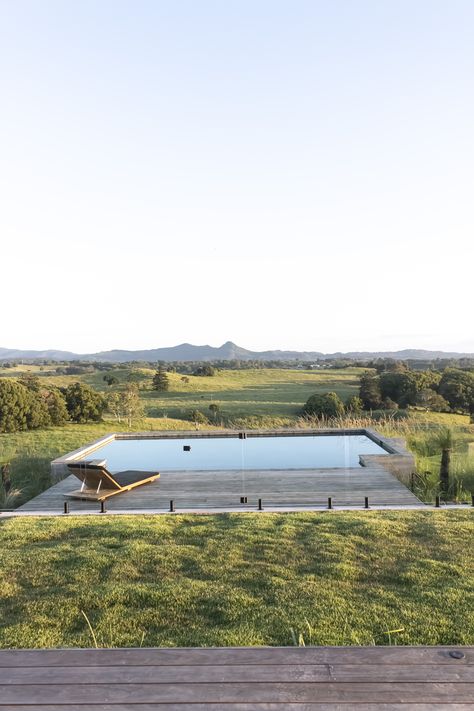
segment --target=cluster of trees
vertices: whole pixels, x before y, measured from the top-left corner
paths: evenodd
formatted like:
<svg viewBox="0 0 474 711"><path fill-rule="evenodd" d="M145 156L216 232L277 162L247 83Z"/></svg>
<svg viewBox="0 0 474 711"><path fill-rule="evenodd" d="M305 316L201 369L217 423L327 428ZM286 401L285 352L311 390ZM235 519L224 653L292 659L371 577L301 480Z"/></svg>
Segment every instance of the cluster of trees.
<svg viewBox="0 0 474 711"><path fill-rule="evenodd" d="M32 429L54 425L63 425L66 421L78 422L97 421L101 419L106 406L106 401L102 396L86 384L78 383L72 383L67 388L45 387L41 384L40 379L32 375L23 375L17 380L6 378L0 380L0 432L11 432Z"/></svg>
<svg viewBox="0 0 474 711"><path fill-rule="evenodd" d="M138 385L134 383L128 383L123 390L110 393L107 397L107 409L114 415L118 422L126 421L130 429L133 419L143 416L144 410L142 402L140 398Z"/></svg>
<svg viewBox="0 0 474 711"><path fill-rule="evenodd" d="M362 361L353 361L352 366L376 369L378 373L400 367L412 370L435 370L441 373L447 368L454 368L462 370L474 370L474 359L466 357L457 359L453 358L445 358L407 359L403 361L397 360L393 358L379 358Z"/></svg>
<svg viewBox="0 0 474 711"><path fill-rule="evenodd" d="M176 361L170 362L164 361L150 362L146 365L153 367L159 366L170 372L177 372L181 374L195 374L200 367L210 365L217 370L275 369L315 368L340 369L351 367L355 367L375 369L379 371L389 369L395 365L400 365L413 370L434 370L441 372L447 368L454 368L466 370L474 370L474 360L469 358L451 359L410 359L402 361L391 358L379 358L373 359L338 357L322 358L309 361L298 359L241 360L239 359L227 360L199 361Z"/></svg>
<svg viewBox="0 0 474 711"><path fill-rule="evenodd" d="M185 375L213 375L220 370L277 369L309 369L313 367L329 368L336 369L356 366L355 362L351 360L332 360L328 359L309 361L297 359L279 360L262 360L258 359L242 360L238 359L226 360L218 360L208 361L176 361L170 362L166 361L150 362L145 365L152 367L160 367L166 369L167 372L175 372ZM362 364L367 368L367 361Z"/></svg>
<svg viewBox="0 0 474 711"><path fill-rule="evenodd" d="M335 392L311 395L302 410L306 416L333 418L348 414L357 416L364 410L377 410L384 409L391 410L413 406L421 407L433 411L466 413L474 416L474 374L470 371L447 367L442 374L432 370L422 371L412 371L405 364L398 363L378 372L367 371L361 376L359 396L350 398L345 404Z"/></svg>
<svg viewBox="0 0 474 711"><path fill-rule="evenodd" d="M420 406L433 411L450 412L474 413L474 374L470 371L453 368L447 368L441 373L432 370L422 371L413 371L401 363L394 367L378 373L368 371L362 375L359 395L364 409L393 409L399 407Z"/></svg>
<svg viewBox="0 0 474 711"><path fill-rule="evenodd" d="M160 361L153 363L149 363L150 366L157 366L165 368L169 372L175 372L185 375L214 375L217 370L240 370L253 369L276 368L295 368L297 363L294 361L287 361L271 360L267 361L257 360L246 360L234 359L232 360L194 361L176 361L170 362ZM204 372L210 368L215 372Z"/></svg>

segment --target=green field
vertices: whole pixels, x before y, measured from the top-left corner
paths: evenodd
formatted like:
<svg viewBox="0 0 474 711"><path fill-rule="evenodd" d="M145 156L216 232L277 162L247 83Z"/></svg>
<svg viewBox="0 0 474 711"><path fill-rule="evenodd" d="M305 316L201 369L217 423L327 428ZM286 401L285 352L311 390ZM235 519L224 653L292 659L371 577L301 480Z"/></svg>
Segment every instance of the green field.
<svg viewBox="0 0 474 711"><path fill-rule="evenodd" d="M209 516L119 516L4 520L0 525L2 564L0 571L0 647L92 646L96 643L83 614L87 615L98 646L126 646L291 645L299 640L314 645L411 644L474 644L474 563L472 545L474 510L458 511L277 514L236 514Z"/></svg>
<svg viewBox="0 0 474 711"><path fill-rule="evenodd" d="M74 381L82 381L105 393L110 392L126 383L131 376L139 384L145 407L145 414L150 417L182 418L192 409L199 409L209 416L209 404L214 403L219 405L222 416L226 421L246 417L270 420L281 418L291 420L300 416L302 407L311 394L336 391L344 401L358 392L360 374L364 370L359 368L348 368L337 370L271 369L221 370L211 377L186 376L190 382L184 382L181 374L169 373L170 391L162 393L152 391L152 380L155 370L148 368L133 368L126 366L113 370L112 374L120 381L119 385L110 387L103 381L104 371L81 375L57 375L45 366L41 371L38 366L18 366L13 369L3 370L3 377L19 376L23 372L29 372L39 376L44 383L63 387Z"/></svg>
<svg viewBox="0 0 474 711"><path fill-rule="evenodd" d="M358 392L361 369L349 368L340 371L332 370L320 371L271 369L232 371L221 371L212 377L189 376L189 383L182 383L180 375L170 374L170 391L166 393L143 392L147 414L155 416L183 417L190 408L197 408L209 415L209 404L216 403L219 407L221 416L230 421L237 421L243 418L254 418L263 422L277 418L293 420L301 415L302 406L313 393L336 391L344 401Z"/></svg>

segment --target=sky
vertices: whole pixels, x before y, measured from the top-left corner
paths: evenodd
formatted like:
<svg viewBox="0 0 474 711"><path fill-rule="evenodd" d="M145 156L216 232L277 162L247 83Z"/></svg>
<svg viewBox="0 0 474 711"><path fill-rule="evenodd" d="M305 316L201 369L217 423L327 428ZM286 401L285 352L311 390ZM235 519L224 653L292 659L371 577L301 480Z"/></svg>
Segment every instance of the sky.
<svg viewBox="0 0 474 711"><path fill-rule="evenodd" d="M230 340L255 351L275 348L319 351L386 350L413 347L474 352L473 304L474 208L474 3L469 0L95 0L0 0L0 346L12 348L59 348L85 353L113 348L138 349L168 346L183 342L217 345Z"/></svg>

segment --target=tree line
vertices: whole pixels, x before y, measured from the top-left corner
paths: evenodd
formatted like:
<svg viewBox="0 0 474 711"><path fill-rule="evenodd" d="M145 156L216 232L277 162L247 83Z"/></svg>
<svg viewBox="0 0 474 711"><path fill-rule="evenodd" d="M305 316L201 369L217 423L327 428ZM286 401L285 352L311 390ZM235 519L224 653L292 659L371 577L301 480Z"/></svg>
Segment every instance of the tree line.
<svg viewBox="0 0 474 711"><path fill-rule="evenodd" d="M43 385L39 377L29 374L23 374L16 380L8 378L0 379L0 433L8 433L51 426L60 426L70 422L74 423L99 422L107 409L119 422L126 421L130 427L133 419L143 416L143 406L136 383L127 383L122 390L110 393L105 396L84 383L74 382L64 388Z"/></svg>
<svg viewBox="0 0 474 711"><path fill-rule="evenodd" d="M0 432L12 432L39 428L54 425L62 425L69 421L76 422L99 421L107 406L105 398L89 386L78 382L72 383L64 389L52 386L43 386L39 378L32 375L23 375L17 380L6 378L0 380Z"/></svg>
<svg viewBox="0 0 474 711"><path fill-rule="evenodd" d="M230 359L216 359L209 361L154 361L134 360L123 362L76 360L65 361L49 359L21 358L0 361L0 368L12 368L19 364L39 365L41 370L48 366L48 370L53 370L59 375L77 375L99 371L119 370L130 366L140 368L146 367L153 368L162 368L169 371L188 375L203 366L210 366L218 370L274 369L317 368L342 369L348 367L371 368L378 370L385 370L395 364L402 364L413 370L425 370L432 369L441 372L448 368L454 368L473 371L474 367L474 359L470 357L452 358L435 357L431 358L408 358L402 361L396 359L392 357L361 357L333 356L304 360L296 358L281 359Z"/></svg>
<svg viewBox="0 0 474 711"><path fill-rule="evenodd" d="M447 368L441 373L432 370L424 371L414 371L399 365L397 368L376 373L368 371L362 375L359 395L365 410L382 409L406 408L410 406L418 406L429 410L443 412L455 412L473 415L474 411L474 375L470 371L453 368Z"/></svg>
<svg viewBox="0 0 474 711"><path fill-rule="evenodd" d="M446 368L442 374L432 370L422 371L412 371L404 363L391 364L378 372L373 370L364 372L360 379L359 395L351 397L345 404L336 392L311 395L303 409L303 414L312 417L336 418L347 414L357 416L364 411L405 409L411 407L420 407L427 410L441 412L450 412L474 415L474 374L469 371L453 368Z"/></svg>

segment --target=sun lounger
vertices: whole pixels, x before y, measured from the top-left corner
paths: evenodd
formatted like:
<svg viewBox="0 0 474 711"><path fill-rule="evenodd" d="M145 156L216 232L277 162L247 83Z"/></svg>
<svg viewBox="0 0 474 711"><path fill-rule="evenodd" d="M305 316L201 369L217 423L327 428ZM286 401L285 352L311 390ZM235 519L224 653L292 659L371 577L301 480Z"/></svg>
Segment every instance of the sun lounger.
<svg viewBox="0 0 474 711"><path fill-rule="evenodd" d="M80 460L68 463L68 468L82 483L81 489L71 492L67 496L75 498L102 501L114 495L122 493L144 484L154 481L159 478L160 474L155 472L137 471L130 470L113 474L106 469L106 460Z"/></svg>

